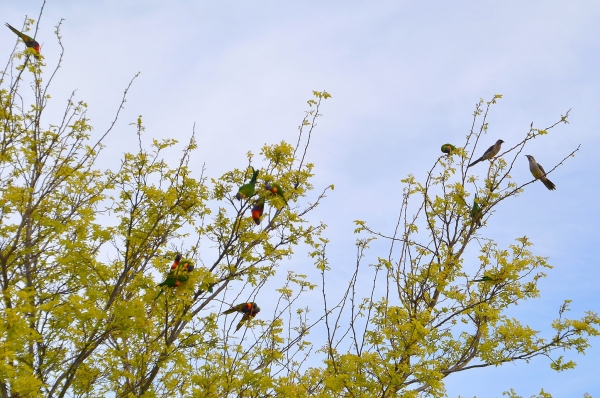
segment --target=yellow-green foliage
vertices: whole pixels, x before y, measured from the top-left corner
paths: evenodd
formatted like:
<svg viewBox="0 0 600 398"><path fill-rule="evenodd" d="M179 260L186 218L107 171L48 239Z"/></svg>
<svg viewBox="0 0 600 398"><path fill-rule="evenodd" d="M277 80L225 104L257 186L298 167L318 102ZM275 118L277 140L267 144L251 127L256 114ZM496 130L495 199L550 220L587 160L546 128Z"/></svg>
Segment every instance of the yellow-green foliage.
<svg viewBox="0 0 600 398"><path fill-rule="evenodd" d="M492 162L485 177L474 176L464 167L480 134L487 132L486 110L479 104L474 117L484 116L480 131L469 134L465 144L450 155L441 155L423 183L408 175L396 230L391 236L371 230L364 221L356 221L356 232L370 235L357 241L357 268L341 301L333 303L325 285L332 267L326 255L328 240L321 236L326 225L309 221L307 214L317 206L333 185L310 197L314 165L306 157L321 102L332 96L325 92L314 92L294 145L284 142L262 146L258 159L250 152L221 177L209 178L189 165L196 143L193 136L181 149L176 140L152 140L147 149L142 116L134 123L140 146L106 171L96 165L105 134L92 137L85 104L70 99L63 118L50 125L44 117L49 96L42 79L43 57L35 60L28 50L15 55L16 71L0 80L0 364L0 396L228 397L341 397L444 396L444 377L474 366L493 366L543 355L552 358L552 368L559 371L574 367L574 363L553 356L556 349L586 350L589 336L597 335L598 316L590 312L580 319L564 319L568 301L561 307L549 338L505 314L505 310L519 301L539 297L538 281L550 267L545 258L531 253L532 243L524 235L505 248L482 236L470 213L476 193L484 226L493 221L495 207L525 189L510 179L511 160L503 157ZM253 300L261 305L259 293L277 272L280 261L292 257L298 245L304 244L321 274L323 307L300 306L300 296L318 286L304 274L289 270L282 285L272 289L270 307L235 333L241 314L221 315L230 305ZM156 286L169 275L171 263L178 253L195 266L187 281L174 288ZM372 275L364 278L364 257L375 238L393 242L369 269ZM254 198L235 200L237 189L249 178L251 167L260 170ZM314 325L322 325L327 337L316 351L307 338ZM258 227L249 215L253 204L264 197L265 210ZM266 183L279 183L289 205L263 188ZM28 81L33 89L32 105L23 105L22 83ZM550 130L531 130L522 145ZM370 285L369 294L361 296L355 289ZM308 367L308 358L321 360ZM486 275L489 281L473 283Z"/></svg>

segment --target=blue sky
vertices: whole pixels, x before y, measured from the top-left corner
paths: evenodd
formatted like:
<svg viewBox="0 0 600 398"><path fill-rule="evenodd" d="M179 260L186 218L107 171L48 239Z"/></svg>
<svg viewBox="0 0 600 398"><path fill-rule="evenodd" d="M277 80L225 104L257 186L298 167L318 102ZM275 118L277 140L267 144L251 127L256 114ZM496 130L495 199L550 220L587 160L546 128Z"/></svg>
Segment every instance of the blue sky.
<svg viewBox="0 0 600 398"><path fill-rule="evenodd" d="M62 31L66 54L52 93L58 108L73 89L91 106L88 114L97 133L108 127L124 88L135 73L140 71L116 130L106 141L116 159L126 150L134 150L137 137L129 125L142 113L147 137L187 139L195 122L199 147L194 161L198 171L204 162L211 177L246 164L245 153L250 150L257 154L262 144L293 140L312 90L326 90L334 96L325 102L308 160L316 164L315 188L334 183L336 188L313 216L329 225L326 235L331 240L329 258L341 275L353 265L353 220L360 218L379 231L392 231L402 191L401 179L411 172L421 179L439 155L439 146L447 141L461 144L469 129L475 103L499 93L505 95L491 111L489 135L482 137L484 149L498 138L515 143L525 135L532 120L539 129L551 125L570 108L570 124L557 126L548 137L532 142L528 151L547 169L582 143L580 153L551 175L558 190L549 193L540 182L532 185L520 197L505 202L482 232L505 244L525 234L535 243L534 253L547 256L554 268L540 285L543 298L517 306L510 315L545 331L565 298L574 300L570 317L581 317L584 310L600 311L599 290L600 268L594 251L600 245L598 197L600 89L600 3L591 1L418 2L400 1L298 1L294 2L190 1L48 1L38 36L48 65L53 65L59 50L51 33L59 18L65 18ZM498 368L465 372L447 379L448 396L478 397L499 396L511 387L527 397L542 387L558 396L600 395L600 339L595 339L586 356L566 355L580 364L575 370L556 374L545 359ZM5 2L0 7L5 21L19 27L25 14L36 19L41 2ZM531 179L524 156L511 175L519 182ZM13 34L7 28L0 32L6 55L14 43ZM308 266L309 262L297 257L288 266ZM383 253L375 248L368 253L370 263Z"/></svg>

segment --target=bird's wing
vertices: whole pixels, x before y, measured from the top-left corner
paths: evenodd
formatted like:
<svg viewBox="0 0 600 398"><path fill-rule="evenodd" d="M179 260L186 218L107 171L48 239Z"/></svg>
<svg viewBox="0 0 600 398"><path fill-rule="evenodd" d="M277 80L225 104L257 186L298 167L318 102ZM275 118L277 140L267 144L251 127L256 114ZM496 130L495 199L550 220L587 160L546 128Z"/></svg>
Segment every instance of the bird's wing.
<svg viewBox="0 0 600 398"><path fill-rule="evenodd" d="M546 174L545 170L543 168L540 164L536 162L537 164L537 165L543 174L544 177Z"/></svg>

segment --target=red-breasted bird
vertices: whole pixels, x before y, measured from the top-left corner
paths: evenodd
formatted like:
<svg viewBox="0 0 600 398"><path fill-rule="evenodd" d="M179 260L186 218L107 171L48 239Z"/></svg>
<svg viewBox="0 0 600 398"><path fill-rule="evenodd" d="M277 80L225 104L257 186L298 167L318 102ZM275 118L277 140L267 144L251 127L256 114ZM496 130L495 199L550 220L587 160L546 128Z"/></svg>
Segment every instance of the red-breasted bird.
<svg viewBox="0 0 600 398"><path fill-rule="evenodd" d="M176 287L188 281L189 277L189 272L193 271L194 267L189 261L184 261L184 263L180 265L181 259L182 258L181 254L177 254L171 269L166 278L163 282L157 286L162 288L156 297L155 296L155 301L164 291L163 287Z"/></svg>
<svg viewBox="0 0 600 398"><path fill-rule="evenodd" d="M528 158L530 170L532 174L535 178L540 180L545 185L548 190L555 190L556 188L555 184L550 181L550 180L546 178L546 173L542 166L537 162L533 156L529 155L524 155Z"/></svg>
<svg viewBox="0 0 600 398"><path fill-rule="evenodd" d="M26 45L27 47L32 48L36 51L36 52L39 57L40 49L40 44L35 40L31 37L22 33L18 30L11 26L10 24L6 23L6 26L13 31L16 35L20 37Z"/></svg>
<svg viewBox="0 0 600 398"><path fill-rule="evenodd" d="M260 311L260 309L256 303L252 302L248 302L246 303L238 304L223 312L222 314L229 314L235 312L240 312L244 314L241 320L237 325L236 332L241 328L244 323L250 320L250 318L254 318Z"/></svg>
<svg viewBox="0 0 600 398"><path fill-rule="evenodd" d="M495 156L497 155L501 148L502 143L505 141L501 140L497 140L495 144L489 147L480 158L468 165L468 167L474 166L476 164L483 160L490 160Z"/></svg>
<svg viewBox="0 0 600 398"><path fill-rule="evenodd" d="M260 219L263 213L265 204L265 200L264 197L256 201L251 211L252 218L257 225L259 225L261 221Z"/></svg>
<svg viewBox="0 0 600 398"><path fill-rule="evenodd" d="M280 196L283 200L286 206L288 206L287 200L285 199L284 192L280 185L276 183L271 183L269 182L265 184L265 189L276 195Z"/></svg>
<svg viewBox="0 0 600 398"><path fill-rule="evenodd" d="M446 154L451 155L456 148L452 145L448 143L441 146L441 151Z"/></svg>
<svg viewBox="0 0 600 398"><path fill-rule="evenodd" d="M242 185L239 189L235 197L239 200L248 198L254 195L255 189L255 183L256 183L259 172L259 170L254 170L256 169L252 168L253 174L251 179L249 183Z"/></svg>

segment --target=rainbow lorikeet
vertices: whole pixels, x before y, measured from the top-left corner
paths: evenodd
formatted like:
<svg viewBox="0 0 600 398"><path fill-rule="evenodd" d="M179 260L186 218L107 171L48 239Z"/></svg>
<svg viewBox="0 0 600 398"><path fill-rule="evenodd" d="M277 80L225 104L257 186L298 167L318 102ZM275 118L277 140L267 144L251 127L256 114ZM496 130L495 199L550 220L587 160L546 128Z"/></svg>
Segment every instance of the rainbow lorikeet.
<svg viewBox="0 0 600 398"><path fill-rule="evenodd" d="M27 47L32 48L36 51L37 55L35 56L39 56L40 48L40 44L35 40L29 36L22 33L18 30L10 25L11 24L6 23L6 26L13 31L16 35L20 37L26 45Z"/></svg>
<svg viewBox="0 0 600 398"><path fill-rule="evenodd" d="M256 201L251 211L252 218L257 225L261 224L260 223L260 218L262 215L264 210L265 202L265 201L264 197Z"/></svg>
<svg viewBox="0 0 600 398"><path fill-rule="evenodd" d="M471 282L488 282L499 283L507 279L505 274L499 274L494 276L485 275L481 278L472 280Z"/></svg>
<svg viewBox="0 0 600 398"><path fill-rule="evenodd" d="M473 206L471 210L471 214L472 222L476 224L478 228L482 226L481 220L483 215L482 209L479 205L477 199L477 195L475 195Z"/></svg>
<svg viewBox="0 0 600 398"><path fill-rule="evenodd" d="M252 302L248 302L246 303L238 304L223 312L222 314L229 314L235 312L240 312L244 314L241 320L237 325L236 332L241 328L244 323L248 321L251 317L254 318L260 311L260 309L256 303Z"/></svg>
<svg viewBox="0 0 600 398"><path fill-rule="evenodd" d="M251 178L250 182L241 186L238 191L235 197L239 200L248 198L254 195L255 189L255 183L256 183L259 172L259 170L254 170L256 169L252 168L253 172L252 178Z"/></svg>
<svg viewBox="0 0 600 398"><path fill-rule="evenodd" d="M276 183L266 183L265 185L265 189L276 195L280 196L283 200L286 206L288 206L287 200L285 199L284 192L280 185Z"/></svg>
<svg viewBox="0 0 600 398"><path fill-rule="evenodd" d="M441 151L446 154L451 155L456 148L452 145L448 143L441 146Z"/></svg>
<svg viewBox="0 0 600 398"><path fill-rule="evenodd" d="M171 269L166 278L163 282L158 285L161 289L157 296L155 297L155 301L163 292L162 287L176 287L183 283L187 282L189 278L189 272L193 271L194 266L187 261L186 261L180 267L180 263L182 256L178 253L171 268Z"/></svg>

